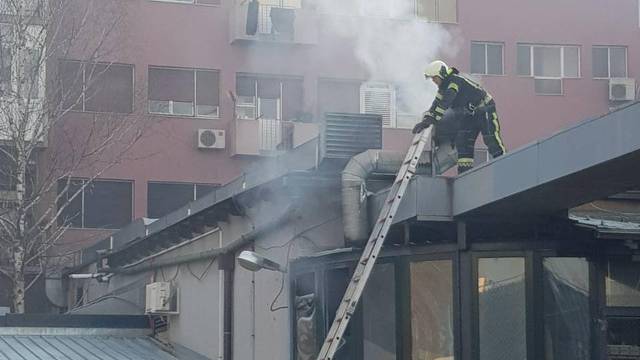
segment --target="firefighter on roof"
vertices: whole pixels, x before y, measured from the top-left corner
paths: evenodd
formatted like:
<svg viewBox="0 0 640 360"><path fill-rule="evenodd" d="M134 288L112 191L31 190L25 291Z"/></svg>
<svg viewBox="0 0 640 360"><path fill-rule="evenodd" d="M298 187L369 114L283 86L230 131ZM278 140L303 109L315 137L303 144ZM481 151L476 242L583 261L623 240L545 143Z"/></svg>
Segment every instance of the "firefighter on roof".
<svg viewBox="0 0 640 360"><path fill-rule="evenodd" d="M434 61L428 65L424 73L425 79L431 79L438 87L438 91L430 109L424 113L422 121L415 125L412 133L418 133L441 120L446 110L451 108L454 112L458 124L455 139L455 143L458 153L457 165L459 174L473 167L474 146L478 134L482 133L484 142L493 158L500 156L506 152L500 133L500 125L495 103L491 95L484 90L481 86L469 79L459 74L458 69L448 67L443 61Z"/></svg>

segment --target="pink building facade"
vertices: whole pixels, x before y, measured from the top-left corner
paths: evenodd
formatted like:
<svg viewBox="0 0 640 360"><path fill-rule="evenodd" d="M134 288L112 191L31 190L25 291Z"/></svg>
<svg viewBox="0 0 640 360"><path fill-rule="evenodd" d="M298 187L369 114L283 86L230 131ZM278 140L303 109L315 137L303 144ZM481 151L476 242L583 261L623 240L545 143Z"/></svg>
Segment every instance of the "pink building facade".
<svg viewBox="0 0 640 360"><path fill-rule="evenodd" d="M354 53L351 38L328 31L326 25L328 16L306 2L274 1L272 7L283 8L280 20L264 15L271 1L263 2L259 9L256 35L246 35L248 3L234 0L135 0L126 5L126 17L118 33L119 47L103 61L129 65L132 92L144 94L131 105L132 116L145 116L149 122L142 139L132 149L130 158L103 174L95 187L97 193L102 185L106 194L111 182L123 182L117 197L85 194L82 219L67 235L68 242L85 246L138 217L158 217L241 175L245 165L293 148L318 136L324 112L370 112L361 85L372 76ZM450 41L439 45L443 59L467 73L472 73L497 100L505 143L512 149L551 134L581 120L609 111L611 107L636 98L636 87L626 86L640 76L640 3L636 0L620 0L614 5L601 1L525 1L417 0L417 15L438 24L450 34ZM409 128L414 118L401 121L397 110L388 108L402 101L388 100L380 110L390 126L384 128L383 142L386 149L404 150L411 135ZM121 214L111 222L90 220L91 207ZM611 101L610 86L616 91L617 101ZM68 116L82 117L81 111ZM389 21L378 17L370 21ZM425 110L431 99L425 99Z"/></svg>

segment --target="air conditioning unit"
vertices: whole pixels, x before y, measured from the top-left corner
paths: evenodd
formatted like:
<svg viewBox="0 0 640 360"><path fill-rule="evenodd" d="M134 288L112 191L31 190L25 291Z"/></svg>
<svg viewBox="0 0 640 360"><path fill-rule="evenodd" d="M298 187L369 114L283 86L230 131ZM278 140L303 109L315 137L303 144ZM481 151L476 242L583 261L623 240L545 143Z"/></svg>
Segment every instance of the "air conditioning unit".
<svg viewBox="0 0 640 360"><path fill-rule="evenodd" d="M177 289L172 286L170 282L155 282L146 285L146 293L145 312L152 314L158 313L165 314L178 314L178 294Z"/></svg>
<svg viewBox="0 0 640 360"><path fill-rule="evenodd" d="M215 129L198 129L198 138L197 143L199 149L225 149L225 130Z"/></svg>
<svg viewBox="0 0 640 360"><path fill-rule="evenodd" d="M609 82L609 97L610 101L631 101L635 100L636 92L636 86L635 79L631 78L611 78Z"/></svg>

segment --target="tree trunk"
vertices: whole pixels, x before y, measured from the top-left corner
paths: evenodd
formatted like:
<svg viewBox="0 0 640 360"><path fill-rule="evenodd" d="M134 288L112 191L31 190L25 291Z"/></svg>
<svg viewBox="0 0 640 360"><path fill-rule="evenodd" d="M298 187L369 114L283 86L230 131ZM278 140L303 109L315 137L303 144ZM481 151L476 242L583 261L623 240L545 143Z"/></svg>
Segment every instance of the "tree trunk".
<svg viewBox="0 0 640 360"><path fill-rule="evenodd" d="M24 260L24 248L22 245L14 246L13 253L13 281L12 304L12 313L25 313L25 305L24 301L25 295Z"/></svg>

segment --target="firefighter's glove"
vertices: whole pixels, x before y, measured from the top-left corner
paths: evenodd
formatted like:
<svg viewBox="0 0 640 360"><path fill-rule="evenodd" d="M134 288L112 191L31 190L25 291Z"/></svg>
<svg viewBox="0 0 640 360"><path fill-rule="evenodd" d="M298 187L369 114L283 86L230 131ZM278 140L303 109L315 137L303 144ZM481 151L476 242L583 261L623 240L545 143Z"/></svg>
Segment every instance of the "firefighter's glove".
<svg viewBox="0 0 640 360"><path fill-rule="evenodd" d="M416 134L421 132L425 129L429 127L431 124L424 121L421 121L415 125L412 131L413 134Z"/></svg>
<svg viewBox="0 0 640 360"><path fill-rule="evenodd" d="M412 132L414 134L418 133L429 127L435 123L435 120L431 115L425 114L422 121L416 124L413 129Z"/></svg>

